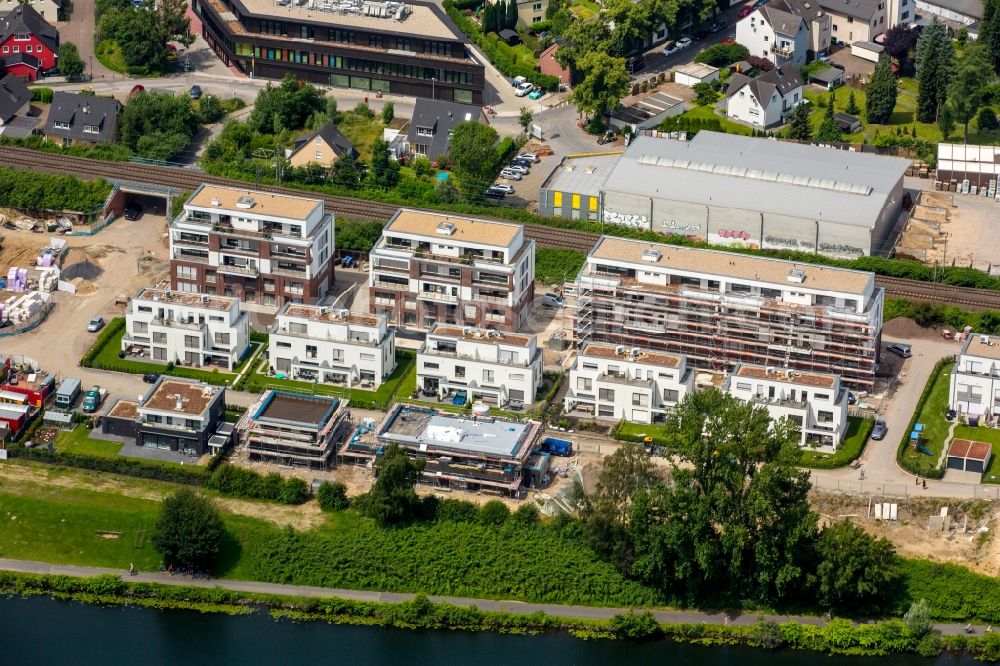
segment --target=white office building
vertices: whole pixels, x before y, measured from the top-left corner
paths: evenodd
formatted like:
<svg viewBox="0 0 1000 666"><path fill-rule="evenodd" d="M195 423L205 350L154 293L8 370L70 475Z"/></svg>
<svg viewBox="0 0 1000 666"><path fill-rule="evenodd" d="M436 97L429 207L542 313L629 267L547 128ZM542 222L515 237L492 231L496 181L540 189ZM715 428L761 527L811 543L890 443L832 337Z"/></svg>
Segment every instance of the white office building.
<svg viewBox="0 0 1000 666"><path fill-rule="evenodd" d="M798 429L801 435L800 446L806 446L832 453L843 439L847 431L848 390L842 387L839 375L796 371L763 366L747 365L738 365L728 380L727 392L737 398L766 407L772 419L788 418Z"/></svg>
<svg viewBox="0 0 1000 666"><path fill-rule="evenodd" d="M502 407L514 400L526 405L533 401L536 389L542 385L542 354L536 345L536 336L514 334L491 330L435 325L429 332L417 355L417 387L426 396L453 400L464 392L467 402L477 399Z"/></svg>
<svg viewBox="0 0 1000 666"><path fill-rule="evenodd" d="M387 327L386 317L354 313L344 309L286 303L278 313L275 322L270 329L268 353L271 374L280 374L295 380L337 384L373 389L382 384L392 373L395 367L395 347L394 332Z"/></svg>
<svg viewBox="0 0 1000 666"><path fill-rule="evenodd" d="M693 388L693 372L688 369L684 355L665 354L618 345L586 343L580 351L569 373L568 389L564 399L564 409L567 414L641 423L661 421L667 412L685 397Z"/></svg>
<svg viewBox="0 0 1000 666"><path fill-rule="evenodd" d="M204 294L181 292L168 289L142 288L130 300L125 313L126 327L121 344L121 349L129 355L140 356L156 362L188 366L216 366L231 371L249 349L249 318L236 299Z"/></svg>
<svg viewBox="0 0 1000 666"><path fill-rule="evenodd" d="M1000 412L1000 338L994 336L973 334L968 336L950 376L949 389L949 407L962 415L971 422L982 420L990 424L996 424L996 417Z"/></svg>

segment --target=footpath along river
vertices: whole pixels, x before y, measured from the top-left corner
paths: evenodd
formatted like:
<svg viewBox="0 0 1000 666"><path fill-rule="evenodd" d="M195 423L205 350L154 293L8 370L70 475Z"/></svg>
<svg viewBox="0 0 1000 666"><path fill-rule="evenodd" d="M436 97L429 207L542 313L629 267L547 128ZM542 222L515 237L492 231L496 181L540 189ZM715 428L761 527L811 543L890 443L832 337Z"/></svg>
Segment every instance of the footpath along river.
<svg viewBox="0 0 1000 666"><path fill-rule="evenodd" d="M816 666L905 666L970 665L980 663L967 656L946 655L936 659L902 656L872 658L830 657L808 652L781 651L775 652L745 648L686 646L660 640L642 643L605 640L584 641L562 633L535 636L514 636L483 632L412 631L361 626L276 621L263 613L241 616L66 603L43 597L23 598L0 598L0 665L23 666L62 664L67 666L168 665L173 666L283 664L418 665L472 664L476 666L510 666L518 664L593 666L689 665L708 666Z"/></svg>

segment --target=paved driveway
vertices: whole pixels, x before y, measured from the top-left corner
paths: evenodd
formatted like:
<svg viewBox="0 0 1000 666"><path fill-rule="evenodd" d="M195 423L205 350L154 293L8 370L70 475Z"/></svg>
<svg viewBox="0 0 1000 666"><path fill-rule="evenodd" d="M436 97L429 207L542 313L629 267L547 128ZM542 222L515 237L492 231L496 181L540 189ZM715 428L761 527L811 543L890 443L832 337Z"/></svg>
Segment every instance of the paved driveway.
<svg viewBox="0 0 1000 666"><path fill-rule="evenodd" d="M55 26L59 32L61 41L70 41L77 47L86 69L96 79L104 79L116 76L123 76L104 67L97 59L94 53L94 40L96 32L95 21L95 0L73 0L71 12L67 21L56 22Z"/></svg>

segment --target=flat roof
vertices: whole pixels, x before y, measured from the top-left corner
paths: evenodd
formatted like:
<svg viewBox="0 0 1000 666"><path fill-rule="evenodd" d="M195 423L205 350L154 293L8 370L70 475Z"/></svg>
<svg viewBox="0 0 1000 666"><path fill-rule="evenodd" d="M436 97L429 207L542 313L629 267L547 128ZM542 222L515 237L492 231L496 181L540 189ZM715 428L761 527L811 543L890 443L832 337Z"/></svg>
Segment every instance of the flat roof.
<svg viewBox="0 0 1000 666"><path fill-rule="evenodd" d="M675 68L675 72L685 74L692 77L703 78L721 70L717 67L715 67L702 63L691 62L679 66Z"/></svg>
<svg viewBox="0 0 1000 666"><path fill-rule="evenodd" d="M135 295L134 300L154 301L167 304L174 304L198 307L206 309L228 311L236 301L236 299L227 297L154 288L142 288Z"/></svg>
<svg viewBox="0 0 1000 666"><path fill-rule="evenodd" d="M328 420L338 406L340 401L336 398L300 395L276 391L272 391L256 414L252 415L254 420L265 421L291 423L316 427L320 427Z"/></svg>
<svg viewBox="0 0 1000 666"><path fill-rule="evenodd" d="M948 453L948 457L957 457L981 461L985 462L989 458L991 450L991 445L985 442L962 439L953 439L950 445Z"/></svg>
<svg viewBox="0 0 1000 666"><path fill-rule="evenodd" d="M134 419L138 418L138 403L134 401L118 399L106 415L110 417L126 419Z"/></svg>
<svg viewBox="0 0 1000 666"><path fill-rule="evenodd" d="M802 372L780 368L775 368L769 373L767 367L747 365L740 365L734 374L740 377L769 380L827 388L834 388L837 379L836 375L828 374Z"/></svg>
<svg viewBox="0 0 1000 666"><path fill-rule="evenodd" d="M221 390L221 388L197 382L190 382L177 379L162 378L149 396L142 402L141 407L145 409L152 409L190 415L201 415L205 411Z"/></svg>
<svg viewBox="0 0 1000 666"><path fill-rule="evenodd" d="M573 156L566 156L547 178L541 188L589 196L598 196L615 166L621 158L622 152L615 153Z"/></svg>
<svg viewBox="0 0 1000 666"><path fill-rule="evenodd" d="M522 229L521 225L458 216L405 209L400 209L387 225L386 231L423 236L445 244L449 241L457 241L508 248ZM454 224L454 232L449 235L438 233L437 228L442 223Z"/></svg>
<svg viewBox="0 0 1000 666"><path fill-rule="evenodd" d="M899 158L702 130L690 142L641 135L634 140L604 186L607 194L619 192L660 199L767 213L830 222L871 229L901 182L910 160Z"/></svg>
<svg viewBox="0 0 1000 666"><path fill-rule="evenodd" d="M640 350L639 355L634 358L617 353L617 346L600 343L586 343L579 353L579 357L586 356L649 364L657 366L674 368L679 367L684 360L683 356L650 351L644 349ZM626 345L626 353L633 348Z"/></svg>
<svg viewBox="0 0 1000 666"><path fill-rule="evenodd" d="M792 289L797 288L842 292L861 295L874 279L874 274L866 272L708 249L687 247L604 236L597 241L588 258L616 260L635 264L636 268L648 269L657 268L682 272L690 272L773 284ZM643 260L643 252L648 248L655 248L661 253L656 262ZM804 271L804 280L800 283L790 282L787 274L793 269Z"/></svg>
<svg viewBox="0 0 1000 666"><path fill-rule="evenodd" d="M629 123L639 123L665 112L679 105L683 105L683 100L671 96L662 92L658 92L638 100L613 112L612 117Z"/></svg>
<svg viewBox="0 0 1000 666"><path fill-rule="evenodd" d="M973 334L971 333L961 354L1000 360L1000 336Z"/></svg>
<svg viewBox="0 0 1000 666"><path fill-rule="evenodd" d="M446 336L489 344L500 344L511 346L529 347L535 336L511 333L504 331L486 330L469 327L470 331L466 333L464 327L435 324L428 332L427 336Z"/></svg>
<svg viewBox="0 0 1000 666"><path fill-rule="evenodd" d="M326 23L342 26L411 34L415 37L425 36L456 39L455 32L427 5L408 2L404 5L410 11L404 20L399 21L392 17L385 18L385 9L379 11L377 8L387 3L366 2L354 4L350 11L339 11L340 3L327 0L312 0L304 3L300 6L293 0L284 6L279 6L272 0L238 0L250 12L257 15L295 20ZM371 15L364 15L367 10Z"/></svg>
<svg viewBox="0 0 1000 666"><path fill-rule="evenodd" d="M305 221L317 206L322 207L322 200L236 188L204 184L198 188L185 204L201 208L218 209L238 213L242 212L270 217L293 219ZM241 198L247 207L241 207Z"/></svg>
<svg viewBox="0 0 1000 666"><path fill-rule="evenodd" d="M378 433L379 437L423 448L431 446L435 448L499 456L513 456L531 429L532 423L522 423L489 417L473 419L469 416L446 413L427 408L400 405L387 416L387 425Z"/></svg>
<svg viewBox="0 0 1000 666"><path fill-rule="evenodd" d="M287 303L277 316L286 315L292 317L304 318L314 321L349 324L374 327L379 325L380 317L378 316L348 311L346 315L340 314L341 309L324 306L319 306Z"/></svg>

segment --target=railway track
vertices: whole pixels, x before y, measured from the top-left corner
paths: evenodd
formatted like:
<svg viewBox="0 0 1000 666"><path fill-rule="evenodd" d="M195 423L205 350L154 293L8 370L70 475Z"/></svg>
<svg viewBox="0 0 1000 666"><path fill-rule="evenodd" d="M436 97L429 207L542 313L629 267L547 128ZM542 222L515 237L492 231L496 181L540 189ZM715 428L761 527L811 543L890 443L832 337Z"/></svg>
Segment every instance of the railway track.
<svg viewBox="0 0 1000 666"><path fill-rule="evenodd" d="M190 192L203 183L242 188L250 187L245 181L214 176L197 171L173 167L106 161L48 153L14 146L0 146L0 165L19 169L87 178L103 178L172 187ZM958 305L973 310L1000 309L1000 291L962 287L880 276L876 276L876 284L885 289L887 296ZM399 207L393 205L270 185L253 186L262 191L299 196L307 195L321 198L335 214L346 218L387 222ZM573 250L587 253L598 239L598 234L541 225L525 224L525 235L541 247Z"/></svg>

